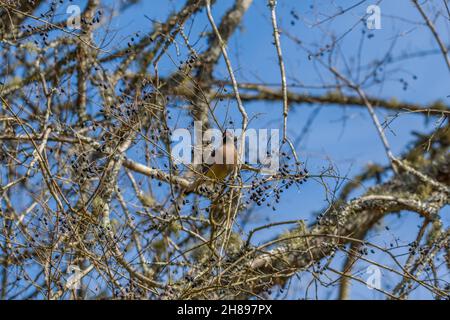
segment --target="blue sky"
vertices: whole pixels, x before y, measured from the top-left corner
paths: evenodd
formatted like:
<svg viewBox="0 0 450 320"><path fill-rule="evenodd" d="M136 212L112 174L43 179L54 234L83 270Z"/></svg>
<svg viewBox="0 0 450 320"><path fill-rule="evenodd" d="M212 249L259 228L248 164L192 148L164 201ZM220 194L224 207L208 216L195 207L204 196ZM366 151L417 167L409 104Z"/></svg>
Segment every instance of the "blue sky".
<svg viewBox="0 0 450 320"><path fill-rule="evenodd" d="M357 24L340 42L340 49L348 62L355 58L361 37L365 37L361 58L362 64L366 65L377 59L382 59L394 41L393 58L423 50L438 50L429 30L413 22L422 20L408 0L382 1L380 5L382 12L382 29L369 32L362 23L356 24L364 14L368 5L376 3L375 0L365 2L350 12L318 26L311 26L315 21L314 13L321 12L320 18L338 11L339 7L346 8L359 1L288 1L279 0L277 7L280 27L288 33L297 36L304 44L323 46L329 43L331 32L338 37ZM312 113L320 110L310 131L296 147L299 156L312 174L318 174L331 163L341 175L356 175L369 163L387 164L383 147L366 109L359 107L346 107L327 105L291 105L288 125L290 137L295 137L302 131ZM229 42L229 53L238 81L280 84L280 77L275 49L272 43L272 29L266 1L255 0L245 16L242 25ZM403 60L393 63L380 72L386 76L384 84L370 86L365 90L369 95L388 98L395 98L400 101L428 104L440 100L447 102L450 93L448 71L441 55L437 54L418 58ZM291 188L284 196L276 214L264 207L253 212L248 228L264 223L268 217L272 221L306 219L310 222L314 221L314 214L327 206L324 187L312 179L299 189ZM107 49L125 45L134 32L148 33L152 24L144 15L163 22L173 10L179 9L184 1L157 0L153 1L142 1L126 10L114 19L108 35L111 41ZM320 77L315 62L308 59L308 54L283 34L281 38L289 84L317 85L323 83L333 83L329 73L319 67ZM402 114L391 123L387 136L395 155L400 155L413 137L411 131L429 132L434 128L435 118L427 122L421 115ZM381 243L391 241L394 234L407 244L414 239L420 219L411 212L401 217L390 216L385 219L385 224L393 224L390 232L382 229L370 235L371 240ZM244 104L250 116L259 116L251 124L256 127L279 127L282 122L282 102L271 103L253 102ZM192 26L190 41L196 42L198 33L209 27L204 10L195 20ZM235 122L240 124L241 119L234 102L224 101L218 109L218 114L223 116L227 110ZM381 294L368 290L365 286L354 284L352 298L382 298ZM212 11L217 22L233 1L218 1ZM299 298L299 292L304 293L306 281L295 281L288 293L289 298ZM163 75L173 71L175 67L170 59L162 58L158 69ZM172 45L169 53L177 61L186 57L186 49L180 45L180 58ZM222 58L215 73L216 78L228 78ZM321 298L336 298L336 289L325 289L318 292ZM322 89L291 88L295 92L317 94L324 93ZM255 238L255 243L272 237L275 228L268 232L261 232ZM431 298L428 294L418 289L411 298ZM450 224L449 209L445 208L441 214L446 225ZM394 277L387 275L383 278L383 285L395 284ZM292 26L291 9L302 18ZM438 24L440 30L448 40L448 25ZM195 48L200 52L206 48L205 40L200 40ZM378 116L383 120L392 113L377 110ZM339 266L344 259L337 257L334 265ZM408 90L403 90L403 80L408 82ZM366 266L363 262L357 269L364 271ZM345 63L341 60L336 65L342 69ZM135 154L130 150L130 156L137 159ZM98 40L103 36L100 30Z"/></svg>

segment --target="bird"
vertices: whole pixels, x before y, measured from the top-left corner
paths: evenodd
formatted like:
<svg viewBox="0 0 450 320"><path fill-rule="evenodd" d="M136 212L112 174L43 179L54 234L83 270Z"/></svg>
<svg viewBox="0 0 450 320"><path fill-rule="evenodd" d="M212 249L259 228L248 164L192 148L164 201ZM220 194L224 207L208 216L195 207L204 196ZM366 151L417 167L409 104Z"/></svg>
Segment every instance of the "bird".
<svg viewBox="0 0 450 320"><path fill-rule="evenodd" d="M215 183L223 181L235 168L238 162L238 153L235 144L237 139L236 139L231 132L227 131L223 135L223 139L221 145L216 149L212 151L210 156L207 160L208 165L203 168L201 176L197 178L187 190L187 192L193 192L201 185L209 181Z"/></svg>

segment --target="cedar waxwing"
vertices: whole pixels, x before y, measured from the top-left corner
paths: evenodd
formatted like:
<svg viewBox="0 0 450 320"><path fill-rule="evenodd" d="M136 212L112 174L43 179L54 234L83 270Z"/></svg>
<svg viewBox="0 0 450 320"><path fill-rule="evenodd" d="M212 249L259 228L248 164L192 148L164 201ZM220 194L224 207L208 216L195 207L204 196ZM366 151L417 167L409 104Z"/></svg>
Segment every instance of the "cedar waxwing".
<svg viewBox="0 0 450 320"><path fill-rule="evenodd" d="M238 153L235 144L236 139L231 133L227 131L223 136L223 140L221 145L215 150L211 154L211 155L206 163L212 163L203 168L202 176L196 179L193 183L191 187L189 187L188 192L191 192L198 188L201 185L209 180L213 182L213 183L224 180L234 169L238 162Z"/></svg>

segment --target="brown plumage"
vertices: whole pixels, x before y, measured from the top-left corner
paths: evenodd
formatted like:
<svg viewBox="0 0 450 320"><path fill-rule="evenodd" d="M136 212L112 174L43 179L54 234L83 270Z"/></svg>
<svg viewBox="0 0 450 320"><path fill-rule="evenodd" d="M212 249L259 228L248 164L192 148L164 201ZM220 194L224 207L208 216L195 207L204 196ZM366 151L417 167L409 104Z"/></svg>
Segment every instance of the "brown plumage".
<svg viewBox="0 0 450 320"><path fill-rule="evenodd" d="M209 181L213 183L219 182L225 179L234 169L237 164L238 158L238 153L235 146L235 140L233 136L230 132L226 132L223 137L223 142L217 149L212 152L210 157L207 162L216 161L203 168L202 176L197 178L192 185L188 190L188 192L192 192L196 189L202 184Z"/></svg>

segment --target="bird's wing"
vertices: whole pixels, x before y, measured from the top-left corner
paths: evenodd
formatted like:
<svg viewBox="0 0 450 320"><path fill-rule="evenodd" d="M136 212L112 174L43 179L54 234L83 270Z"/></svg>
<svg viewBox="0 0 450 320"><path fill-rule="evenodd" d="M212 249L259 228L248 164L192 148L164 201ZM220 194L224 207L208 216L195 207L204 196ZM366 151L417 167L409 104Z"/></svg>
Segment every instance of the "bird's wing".
<svg viewBox="0 0 450 320"><path fill-rule="evenodd" d="M224 150L224 145L220 145L217 149L212 150L210 154L206 160L204 165L203 166L202 174L207 175L210 170L211 172L212 167L216 165L216 159L223 159L223 155L224 153L223 148Z"/></svg>
<svg viewBox="0 0 450 320"><path fill-rule="evenodd" d="M202 184L208 179L220 181L227 177L233 169L237 162L237 152L235 148L234 143L225 143L218 148L212 151L210 156L207 159L207 164L204 165L202 171L202 176L197 179L189 189L190 191L195 189ZM226 163L227 157L231 159L232 163ZM216 158L220 163L215 163Z"/></svg>

